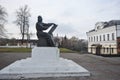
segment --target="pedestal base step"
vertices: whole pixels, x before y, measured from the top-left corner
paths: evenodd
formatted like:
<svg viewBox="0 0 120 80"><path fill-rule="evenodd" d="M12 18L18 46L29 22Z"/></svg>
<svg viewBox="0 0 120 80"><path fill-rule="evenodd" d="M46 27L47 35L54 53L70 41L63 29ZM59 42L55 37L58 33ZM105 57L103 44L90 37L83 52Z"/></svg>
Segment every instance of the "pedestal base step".
<svg viewBox="0 0 120 80"><path fill-rule="evenodd" d="M34 65L34 62L33 64L29 63L32 65L27 65L29 64L27 63L31 61L26 61L26 60L30 60L32 59L28 59L17 61L10 65L0 71L0 79L14 79L27 78L25 79L29 78L33 78L48 77L67 77L72 76L70 77L85 76L90 76L90 72L81 66L77 64L71 60L69 60L61 58L59 62L58 63L54 63L57 65L47 64L43 66L44 65ZM26 64L24 63L27 62Z"/></svg>
<svg viewBox="0 0 120 80"><path fill-rule="evenodd" d="M46 77L46 78L49 77L81 77L85 76L83 77L90 76L90 74L86 72L74 73L62 72L60 73L29 73L15 74L0 74L0 79L24 79L35 78L36 79Z"/></svg>
<svg viewBox="0 0 120 80"><path fill-rule="evenodd" d="M0 79L18 79L25 78L25 79L29 78L33 78L48 77L67 77L72 76L70 77L85 76L90 76L90 72L81 66L77 64L71 60L65 59L59 57L59 50L56 48L48 48L49 51L46 52L47 49L43 48L39 49L41 48L36 48L34 49L33 49L32 53L32 57L30 58L19 60L6 67L0 71ZM52 51L51 55L49 52L50 51L51 53ZM44 52L45 52L47 53L45 54ZM44 51L40 51L43 50L44 50ZM51 56L50 58L48 57Z"/></svg>

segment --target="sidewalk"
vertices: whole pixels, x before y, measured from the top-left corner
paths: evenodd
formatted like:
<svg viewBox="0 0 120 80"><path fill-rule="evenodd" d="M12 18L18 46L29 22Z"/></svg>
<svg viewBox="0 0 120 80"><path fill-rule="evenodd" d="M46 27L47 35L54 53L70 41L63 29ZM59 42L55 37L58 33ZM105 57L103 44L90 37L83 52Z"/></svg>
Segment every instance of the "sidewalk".
<svg viewBox="0 0 120 80"><path fill-rule="evenodd" d="M86 80L119 80L120 78L120 57L106 57L98 56L90 54L81 54L83 55L77 54L73 54L69 53L71 54L62 54L62 56L73 60L77 63L79 64L91 72L91 77L90 77Z"/></svg>

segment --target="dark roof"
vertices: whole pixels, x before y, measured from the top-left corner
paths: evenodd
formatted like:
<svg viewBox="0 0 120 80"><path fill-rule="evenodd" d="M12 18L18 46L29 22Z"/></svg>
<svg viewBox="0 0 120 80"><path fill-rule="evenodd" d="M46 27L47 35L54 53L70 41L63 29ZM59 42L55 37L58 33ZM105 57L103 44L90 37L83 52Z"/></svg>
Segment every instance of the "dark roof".
<svg viewBox="0 0 120 80"><path fill-rule="evenodd" d="M88 32L92 32L96 30L94 29L93 29Z"/></svg>
<svg viewBox="0 0 120 80"><path fill-rule="evenodd" d="M120 20L111 20L110 22L109 20L109 25L120 25Z"/></svg>
<svg viewBox="0 0 120 80"><path fill-rule="evenodd" d="M106 23L108 24L104 26L104 28L116 25L120 25L120 20L112 20Z"/></svg>
<svg viewBox="0 0 120 80"><path fill-rule="evenodd" d="M112 26L116 25L120 25L120 20L112 20L108 22L102 22L104 23L104 27L103 28L111 27ZM92 32L96 30L94 29L93 29L88 32Z"/></svg>

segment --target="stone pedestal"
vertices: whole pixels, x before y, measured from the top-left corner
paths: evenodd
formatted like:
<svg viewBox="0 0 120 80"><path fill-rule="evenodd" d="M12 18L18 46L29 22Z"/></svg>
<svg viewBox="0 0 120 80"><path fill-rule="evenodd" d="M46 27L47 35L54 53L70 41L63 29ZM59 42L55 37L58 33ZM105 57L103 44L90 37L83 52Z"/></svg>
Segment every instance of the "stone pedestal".
<svg viewBox="0 0 120 80"><path fill-rule="evenodd" d="M19 60L6 67L0 71L0 79L13 79L28 78L32 78L49 77L60 77L77 76L90 76L90 72L84 68L77 64L71 60L65 59L59 57L59 49L56 47L34 47L36 48L32 49L32 57L30 58Z"/></svg>
<svg viewBox="0 0 120 80"><path fill-rule="evenodd" d="M59 49L57 47L36 47L32 50L32 61L34 61L37 62L37 64L41 63L41 64L49 64L49 63L54 63L59 61ZM40 62L38 63L38 62Z"/></svg>

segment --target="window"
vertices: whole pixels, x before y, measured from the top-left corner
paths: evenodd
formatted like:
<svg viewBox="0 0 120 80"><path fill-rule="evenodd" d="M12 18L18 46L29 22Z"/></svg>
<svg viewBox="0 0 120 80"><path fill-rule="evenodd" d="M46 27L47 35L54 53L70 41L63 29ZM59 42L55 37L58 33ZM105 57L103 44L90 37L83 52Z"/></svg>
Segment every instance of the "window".
<svg viewBox="0 0 120 80"><path fill-rule="evenodd" d="M97 40L98 42L98 36L96 36Z"/></svg>
<svg viewBox="0 0 120 80"><path fill-rule="evenodd" d="M105 48L107 49L107 54L109 50L109 48Z"/></svg>
<svg viewBox="0 0 120 80"><path fill-rule="evenodd" d="M103 52L105 52L105 48L103 46Z"/></svg>
<svg viewBox="0 0 120 80"><path fill-rule="evenodd" d="M94 43L95 41L95 35L94 37Z"/></svg>
<svg viewBox="0 0 120 80"><path fill-rule="evenodd" d="M114 53L114 48L110 48L112 49L112 53Z"/></svg>
<svg viewBox="0 0 120 80"><path fill-rule="evenodd" d="M101 42L101 34L99 37L99 38Z"/></svg>
<svg viewBox="0 0 120 80"><path fill-rule="evenodd" d="M107 34L107 39L109 42L109 34Z"/></svg>
<svg viewBox="0 0 120 80"><path fill-rule="evenodd" d="M103 41L105 41L105 35L103 35Z"/></svg>
<svg viewBox="0 0 120 80"><path fill-rule="evenodd" d="M91 43L93 41L93 37L91 37Z"/></svg>
<svg viewBox="0 0 120 80"><path fill-rule="evenodd" d="M112 33L112 40L115 40L114 33Z"/></svg>

